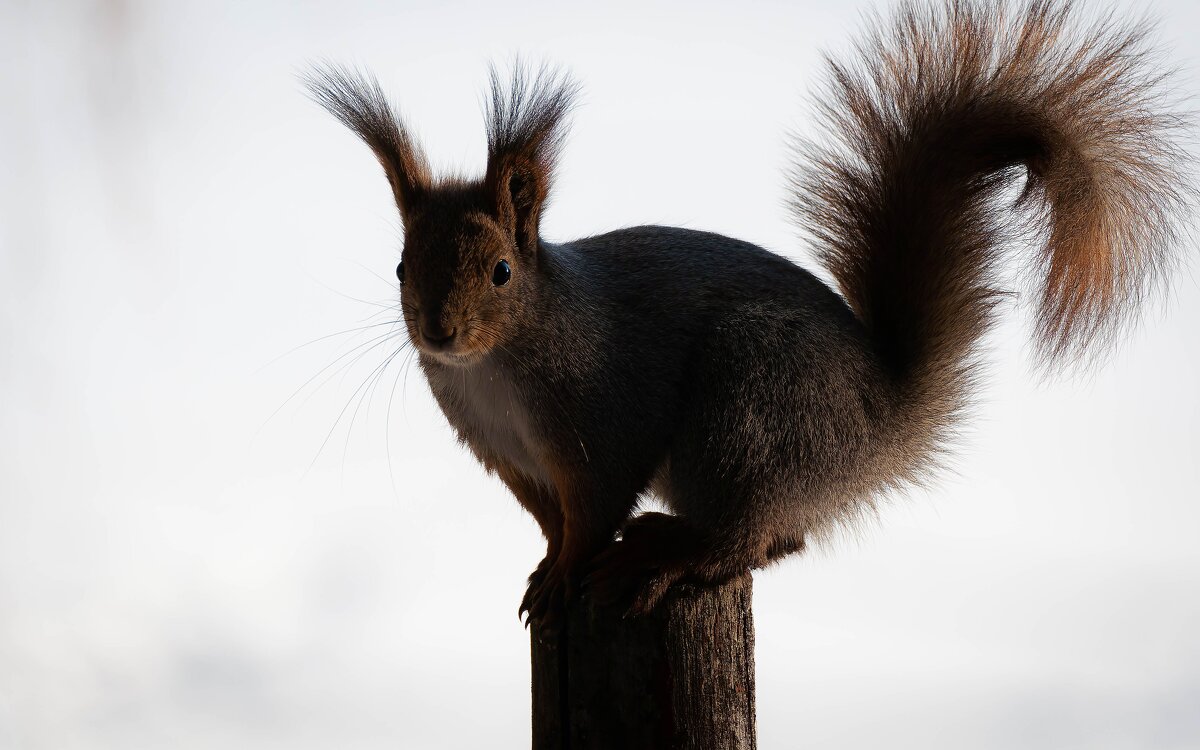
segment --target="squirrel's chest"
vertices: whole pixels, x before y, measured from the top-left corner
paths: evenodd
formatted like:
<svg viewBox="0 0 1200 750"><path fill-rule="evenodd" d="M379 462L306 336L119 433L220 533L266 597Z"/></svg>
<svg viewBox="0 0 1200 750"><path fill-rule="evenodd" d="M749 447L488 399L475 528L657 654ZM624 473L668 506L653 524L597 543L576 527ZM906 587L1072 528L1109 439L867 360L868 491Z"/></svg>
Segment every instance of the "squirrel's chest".
<svg viewBox="0 0 1200 750"><path fill-rule="evenodd" d="M430 373L431 388L448 420L460 437L480 459L486 462L502 462L517 469L528 476L548 483L551 479L536 458L540 438L522 392L501 370L484 365Z"/></svg>

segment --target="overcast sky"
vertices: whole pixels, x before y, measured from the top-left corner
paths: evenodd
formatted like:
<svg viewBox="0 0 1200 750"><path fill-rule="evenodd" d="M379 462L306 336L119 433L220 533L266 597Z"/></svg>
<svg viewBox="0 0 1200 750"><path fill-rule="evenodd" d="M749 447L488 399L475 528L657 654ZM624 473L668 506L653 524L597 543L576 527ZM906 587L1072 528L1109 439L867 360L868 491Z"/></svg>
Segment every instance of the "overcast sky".
<svg viewBox="0 0 1200 750"><path fill-rule="evenodd" d="M529 745L528 641L515 615L525 576L544 552L535 525L454 441L416 369L400 358L375 371L399 342L374 325L393 297L400 228L387 186L367 149L302 95L295 74L323 57L375 69L442 168L480 172L484 151L480 106L488 61L522 56L566 65L586 86L544 231L554 241L650 221L713 230L753 241L810 265L783 209L786 132L807 130L820 50L844 49L870 2L533 4L342 2L0 3L0 622L0 748L521 748ZM755 576L760 746L767 748L1194 748L1200 745L1200 556L1200 291L1195 264L1108 366L1090 378L1038 384L1031 374L1024 307L1015 303L990 341L993 365L952 474L929 493L910 493L857 533ZM1190 0L1158 1L1162 38L1184 94L1200 92L1200 9ZM1141 3L1120 2L1118 13L1142 12Z"/></svg>

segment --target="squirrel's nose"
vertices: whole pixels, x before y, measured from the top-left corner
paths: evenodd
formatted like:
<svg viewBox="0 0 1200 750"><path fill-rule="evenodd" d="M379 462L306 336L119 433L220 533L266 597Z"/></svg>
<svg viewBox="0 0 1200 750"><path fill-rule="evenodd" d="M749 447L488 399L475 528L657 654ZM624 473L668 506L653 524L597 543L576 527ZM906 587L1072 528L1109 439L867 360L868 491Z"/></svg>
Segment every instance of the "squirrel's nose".
<svg viewBox="0 0 1200 750"><path fill-rule="evenodd" d="M456 332L456 327L452 326L448 327L443 326L439 321L431 321L428 319L423 319L420 324L420 331L422 336L426 343L434 345L444 345L450 342L453 338Z"/></svg>

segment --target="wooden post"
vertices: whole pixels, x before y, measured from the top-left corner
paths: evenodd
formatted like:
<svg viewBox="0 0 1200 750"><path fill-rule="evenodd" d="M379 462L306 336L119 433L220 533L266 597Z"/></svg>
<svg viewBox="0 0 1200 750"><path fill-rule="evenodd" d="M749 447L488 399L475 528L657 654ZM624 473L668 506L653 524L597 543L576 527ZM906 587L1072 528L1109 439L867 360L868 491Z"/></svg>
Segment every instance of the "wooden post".
<svg viewBox="0 0 1200 750"><path fill-rule="evenodd" d="M570 609L564 631L551 642L541 643L535 624L532 629L533 750L609 750L613 749L752 750L756 747L754 699L754 646L749 573L718 587L675 586L655 612L643 617L623 618L620 608L602 607L585 596Z"/></svg>

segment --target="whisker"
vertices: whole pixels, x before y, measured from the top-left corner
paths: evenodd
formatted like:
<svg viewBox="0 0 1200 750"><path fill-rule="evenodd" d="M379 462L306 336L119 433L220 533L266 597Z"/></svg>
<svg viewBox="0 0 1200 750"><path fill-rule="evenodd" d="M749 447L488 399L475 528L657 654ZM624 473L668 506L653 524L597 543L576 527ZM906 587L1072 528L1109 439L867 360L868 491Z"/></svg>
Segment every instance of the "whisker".
<svg viewBox="0 0 1200 750"><path fill-rule="evenodd" d="M387 366L404 348L404 344L400 345L367 377L360 389L367 386L360 395L347 429L342 458L341 470L344 475L344 466L348 453L349 443L358 414L362 407L365 399L368 413L373 402L373 395L380 378L385 374ZM368 381L372 384L367 387ZM369 392L370 398L366 398Z"/></svg>
<svg viewBox="0 0 1200 750"><path fill-rule="evenodd" d="M310 279L327 290L346 299L368 305L382 307L384 303L374 302L358 298L340 291L329 286L316 277L310 276Z"/></svg>
<svg viewBox="0 0 1200 750"><path fill-rule="evenodd" d="M358 261L353 262L360 267L377 278L390 288L393 289L397 286L398 280L394 278L388 279L381 275L374 269Z"/></svg>
<svg viewBox="0 0 1200 750"><path fill-rule="evenodd" d="M407 383L408 375L411 369L412 362L417 354L417 350L414 346L405 361L404 370L404 378L402 388L402 405L404 409L404 416L407 421L407 400Z"/></svg>
<svg viewBox="0 0 1200 750"><path fill-rule="evenodd" d="M255 437L290 403L325 372L334 367L341 361L354 354L365 347L367 347L359 357L345 364L316 386L312 392L316 392L346 367L351 366L367 353L380 345L394 333L389 331L357 345L322 368L299 387L272 412L255 433Z"/></svg>
<svg viewBox="0 0 1200 750"><path fill-rule="evenodd" d="M385 449L391 487L394 496L399 497L394 471L390 450L390 430L392 407L396 389L402 374L406 375L408 362L411 362L412 353L410 352L400 370L397 371L390 390L385 415Z"/></svg>
<svg viewBox="0 0 1200 750"><path fill-rule="evenodd" d="M385 366L389 360L385 361L372 370L365 380L357 387L339 413L309 466L308 471L312 469L318 459L334 433L354 399L363 388L366 387L368 381L373 374Z"/></svg>
<svg viewBox="0 0 1200 750"><path fill-rule="evenodd" d="M389 320L387 321L373 323L324 335L298 345L287 351L277 356L259 368L256 372L257 374L284 358L293 354L300 350L331 338L357 333L374 328L387 325L393 325L401 321L398 320ZM375 313L378 315L383 313Z"/></svg>

